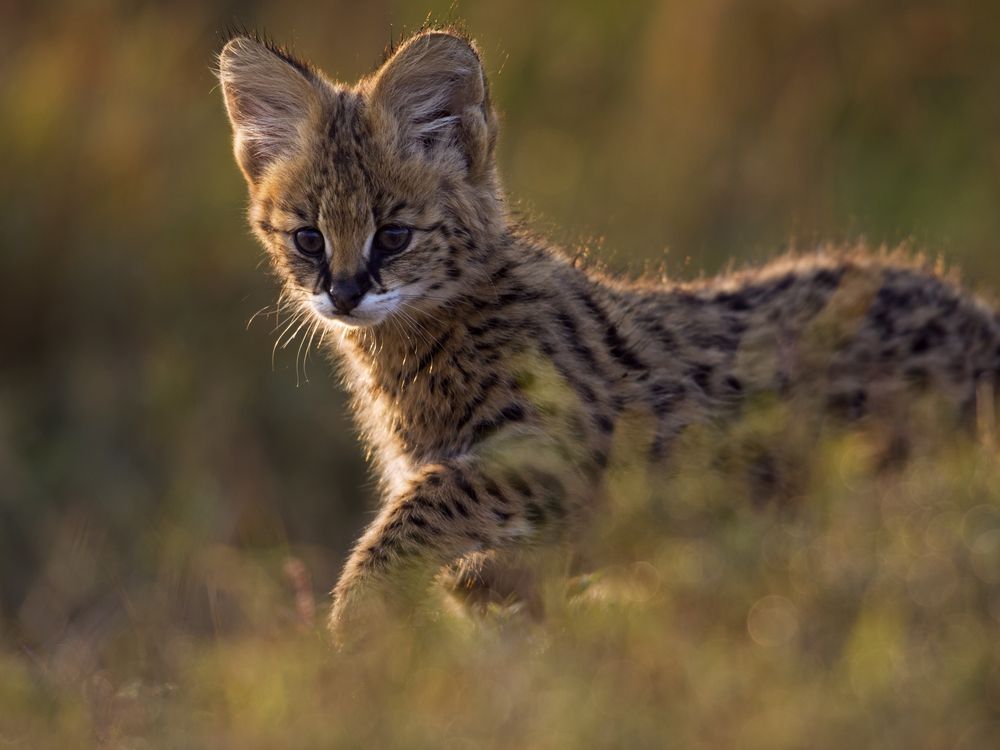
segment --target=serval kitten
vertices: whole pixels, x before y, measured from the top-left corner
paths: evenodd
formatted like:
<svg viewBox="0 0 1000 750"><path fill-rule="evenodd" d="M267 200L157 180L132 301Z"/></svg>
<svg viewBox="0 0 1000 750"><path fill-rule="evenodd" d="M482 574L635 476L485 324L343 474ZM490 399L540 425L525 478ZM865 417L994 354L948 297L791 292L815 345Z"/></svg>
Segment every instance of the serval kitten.
<svg viewBox="0 0 1000 750"><path fill-rule="evenodd" d="M251 227L266 248L290 298L329 329L361 429L382 481L383 497L379 512L353 549L334 592L333 631L426 589L435 576L449 569L454 586L480 601L517 595L531 601L530 575L517 563L530 551L574 546L594 523L615 431L627 415L643 414L652 427L644 447L653 463L669 460L672 443L688 425L735 414L751 393L789 394L806 382L829 409L851 420L877 411L885 393L905 393L933 386L965 417L975 412L977 391L991 393L1000 369L1000 323L997 314L933 273L892 256L837 251L784 259L763 268L689 285L630 283L579 268L557 250L519 230L507 211L494 157L498 126L476 45L458 33L437 30L420 33L402 44L377 71L352 86L337 83L271 44L244 36L231 39L220 53L219 74L234 134L235 156L249 186Z"/></svg>

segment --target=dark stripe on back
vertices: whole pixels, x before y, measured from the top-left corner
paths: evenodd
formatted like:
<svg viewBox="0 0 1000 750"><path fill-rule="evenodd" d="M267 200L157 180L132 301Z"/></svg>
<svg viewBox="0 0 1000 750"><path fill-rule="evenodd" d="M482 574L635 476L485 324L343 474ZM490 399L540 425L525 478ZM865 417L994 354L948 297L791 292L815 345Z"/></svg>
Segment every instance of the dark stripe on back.
<svg viewBox="0 0 1000 750"><path fill-rule="evenodd" d="M577 297L588 310L603 329L604 342L612 356L624 366L630 370L647 371L648 369L629 348L616 327L607 316L603 310L585 289L577 289Z"/></svg>

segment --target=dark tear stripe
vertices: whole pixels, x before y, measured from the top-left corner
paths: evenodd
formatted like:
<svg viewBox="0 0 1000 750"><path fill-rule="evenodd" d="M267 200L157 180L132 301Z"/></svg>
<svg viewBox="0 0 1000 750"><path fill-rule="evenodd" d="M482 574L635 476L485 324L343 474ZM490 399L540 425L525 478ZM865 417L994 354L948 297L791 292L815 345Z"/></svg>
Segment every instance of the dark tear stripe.
<svg viewBox="0 0 1000 750"><path fill-rule="evenodd" d="M258 228L265 233L269 235L280 234L284 234L275 227L267 221L258 221L256 223Z"/></svg>
<svg viewBox="0 0 1000 750"><path fill-rule="evenodd" d="M604 341L613 357L628 369L639 371L648 371L648 367L642 363L630 349L616 327L608 318L603 310L586 290L577 288L576 293L578 298L591 313L596 320L604 329Z"/></svg>

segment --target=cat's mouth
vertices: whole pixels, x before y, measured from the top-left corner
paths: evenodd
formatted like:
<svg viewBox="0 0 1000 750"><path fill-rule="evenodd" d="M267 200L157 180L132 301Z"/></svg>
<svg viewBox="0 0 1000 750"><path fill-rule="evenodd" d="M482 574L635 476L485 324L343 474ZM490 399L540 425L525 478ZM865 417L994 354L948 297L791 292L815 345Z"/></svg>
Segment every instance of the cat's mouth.
<svg viewBox="0 0 1000 750"><path fill-rule="evenodd" d="M385 293L370 293L364 296L355 307L348 311L337 310L327 295L323 294L315 294L310 301L313 311L322 318L345 326L357 328L374 326L382 322L390 315L397 305L397 295L393 292Z"/></svg>

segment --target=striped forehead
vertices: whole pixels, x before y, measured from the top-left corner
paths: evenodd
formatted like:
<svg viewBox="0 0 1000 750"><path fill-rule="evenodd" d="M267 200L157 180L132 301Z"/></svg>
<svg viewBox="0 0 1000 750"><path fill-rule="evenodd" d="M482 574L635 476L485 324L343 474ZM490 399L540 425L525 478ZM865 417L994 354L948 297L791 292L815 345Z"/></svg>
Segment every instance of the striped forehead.
<svg viewBox="0 0 1000 750"><path fill-rule="evenodd" d="M358 95L342 90L334 99L330 108L325 136L319 140L318 169L317 177L318 211L320 219L345 240L355 239L352 235L367 231L371 217L372 182L366 168L364 149L368 141L363 100Z"/></svg>

